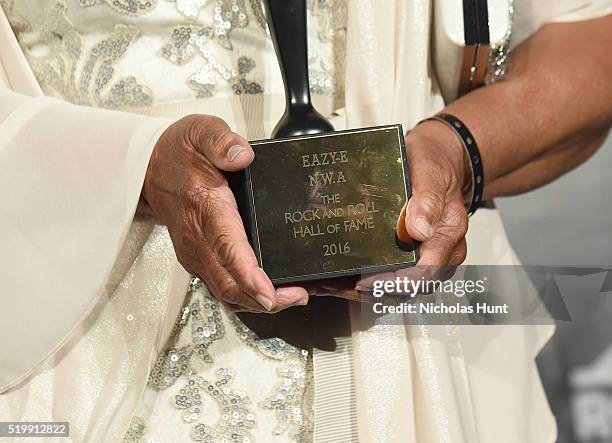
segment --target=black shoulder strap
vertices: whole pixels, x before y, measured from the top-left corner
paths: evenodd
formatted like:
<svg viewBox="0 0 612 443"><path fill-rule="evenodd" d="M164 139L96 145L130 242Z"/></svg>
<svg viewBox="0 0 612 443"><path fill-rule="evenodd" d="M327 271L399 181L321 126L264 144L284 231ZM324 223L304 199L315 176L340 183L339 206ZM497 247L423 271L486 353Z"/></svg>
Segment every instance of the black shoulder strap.
<svg viewBox="0 0 612 443"><path fill-rule="evenodd" d="M464 30L465 46L480 44L485 45L490 44L488 4L487 0L463 0Z"/></svg>
<svg viewBox="0 0 612 443"><path fill-rule="evenodd" d="M478 88L484 84L487 71L490 48L489 17L487 0L463 0L464 30L465 49L458 92L458 96L464 95L474 89Z"/></svg>

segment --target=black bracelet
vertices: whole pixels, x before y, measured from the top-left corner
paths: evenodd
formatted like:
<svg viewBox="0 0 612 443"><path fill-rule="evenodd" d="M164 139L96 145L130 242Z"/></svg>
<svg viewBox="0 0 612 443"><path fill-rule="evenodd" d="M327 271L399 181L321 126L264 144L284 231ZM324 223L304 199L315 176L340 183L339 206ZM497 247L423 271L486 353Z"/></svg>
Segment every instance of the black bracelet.
<svg viewBox="0 0 612 443"><path fill-rule="evenodd" d="M472 176L472 184L469 199L466 199L466 205L470 216L474 214L478 208L482 200L484 187L484 172L480 152L475 139L465 124L456 117L449 114L438 114L422 121L434 120L442 122L451 128L458 136L468 155L470 161Z"/></svg>

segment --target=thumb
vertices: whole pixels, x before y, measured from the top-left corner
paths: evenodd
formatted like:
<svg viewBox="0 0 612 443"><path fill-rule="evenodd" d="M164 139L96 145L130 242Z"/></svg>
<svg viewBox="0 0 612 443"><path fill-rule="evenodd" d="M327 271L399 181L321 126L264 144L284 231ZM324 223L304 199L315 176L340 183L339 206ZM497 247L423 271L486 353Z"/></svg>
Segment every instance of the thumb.
<svg viewBox="0 0 612 443"><path fill-rule="evenodd" d="M447 188L436 172L430 168L419 167L419 171L414 172L412 180L413 186L412 191L412 196L408 202L405 216L406 230L411 237L419 241L425 241L431 237L435 231L435 227L442 214L444 209L445 197Z"/></svg>
<svg viewBox="0 0 612 443"><path fill-rule="evenodd" d="M231 131L226 122L219 118L211 116L196 116L194 124L194 143L199 152L206 156L211 163L220 170L230 172L242 170L248 166L254 159L254 152L248 141L239 135Z"/></svg>

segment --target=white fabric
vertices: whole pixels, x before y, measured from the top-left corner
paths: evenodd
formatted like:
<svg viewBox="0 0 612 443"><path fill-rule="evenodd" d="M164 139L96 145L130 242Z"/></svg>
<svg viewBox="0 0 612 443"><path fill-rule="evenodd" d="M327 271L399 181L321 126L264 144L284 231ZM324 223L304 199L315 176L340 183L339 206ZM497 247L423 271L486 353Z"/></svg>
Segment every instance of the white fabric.
<svg viewBox="0 0 612 443"><path fill-rule="evenodd" d="M129 114L77 107L44 98L29 99L4 91L0 95L0 170L1 208L0 231L2 286L0 320L0 393L13 388L0 399L0 418L7 420L64 418L72 421L74 441L117 441L125 430L144 387L151 362L177 313L179 302L171 297L185 287L187 277L174 258L165 230L143 223L131 223L151 148L168 121ZM553 441L554 427L532 360L549 333L548 329L520 328L491 328L488 334L465 327L458 339L446 330L413 328L355 333L353 339L360 441ZM428 63L431 13L428 0L411 2L389 0L383 9L376 0L355 0L350 2L347 68L347 114L349 127L400 121L407 127L444 106ZM576 11L575 20L600 15L611 9L610 2L517 0L517 8L538 5L521 16L517 30L520 40L554 17L570 20L566 13ZM472 220L469 235L470 261L491 263L499 253L507 264L515 260L496 214L484 211ZM4 80L12 87L32 95L38 90L23 60L16 66L12 61L20 60L17 44L9 38L0 40ZM11 34L3 15L0 28L6 37ZM503 405L489 403L501 397L507 398ZM44 366L32 377L32 371L44 360ZM388 374L383 386L379 374ZM458 354L451 345L462 346Z"/></svg>
<svg viewBox="0 0 612 443"><path fill-rule="evenodd" d="M272 42L267 32L250 13L246 25L233 24L226 31L228 44L221 44L215 39L205 39L201 47L191 43L189 55L182 53L180 59L171 60L164 50L174 43L173 30L175 26L191 27L198 31L217 24L214 20L216 1L203 2L197 7L198 13L195 17L185 15L179 3L194 3L159 0L142 15L120 14L107 2L82 2L78 0L67 0L60 2L56 0L0 0L20 35L20 43L28 53L30 62L43 60L59 71L59 63L49 56L50 33L61 34L63 42L56 49L58 58L71 70L71 62L76 62L74 96L69 97L67 82L53 82L41 64L31 63L45 93L92 106L100 105L81 83L84 77L84 67L94 47L106 40L115 39L123 49L117 51L118 56L112 56L113 79L132 78L145 87L153 104L179 103L197 99L198 89L190 85L192 79L206 71L213 83L212 93L213 97L230 97L234 95L232 79L238 69L239 57L246 56L253 66L247 66L239 77L259 84L267 94L283 94L283 85ZM343 23L342 17L333 18L334 11L312 3L309 7L309 30L311 81L323 89L330 90L334 74L333 36L320 34L319 29L327 31L333 28L333 23ZM96 68L91 72L92 84L100 77ZM205 69L209 63L215 64L211 73ZM239 11L252 11L243 4ZM337 10L347 1L339 0ZM71 53L77 47L79 54Z"/></svg>
<svg viewBox="0 0 612 443"><path fill-rule="evenodd" d="M536 442L555 441L555 424L540 384L534 358L552 333L551 327L447 327L383 327L360 331L358 309L353 309L354 332L353 340L360 440L369 442L488 441L505 442ZM385 9L374 0L355 0L349 4L349 30L360 29L359 35L347 40L347 111L349 127L401 122L408 128L442 108L442 101L429 60L429 38L415 39L414 35L429 36L432 11L428 2L387 2ZM467 238L469 254L465 264L518 264L496 211L483 210L472 218ZM521 18L516 25L519 40L538 29L541 24L573 10L584 12L575 19L585 19L587 9L596 16L612 9L612 2L555 2L518 0L515 6Z"/></svg>
<svg viewBox="0 0 612 443"><path fill-rule="evenodd" d="M549 23L572 22L587 20L602 17L612 13L612 2L609 0L566 0L546 1L524 0L514 0L515 6L515 30L513 35L512 44L513 49L521 43L530 35L544 25Z"/></svg>
<svg viewBox="0 0 612 443"><path fill-rule="evenodd" d="M4 11L0 11L0 58L1 62L0 77L0 86L19 93L31 96L42 96L43 94L21 50L7 19ZM8 112L13 108L2 106Z"/></svg>
<svg viewBox="0 0 612 443"><path fill-rule="evenodd" d="M74 441L120 441L141 395L143 386L164 336L163 325L173 323L181 301L167 296L185 289L187 277L175 258L167 232L146 222L132 222L150 153L158 136L168 126L169 120L90 108L77 107L55 99L32 98L14 93L10 89L33 96L42 94L4 16L0 11L0 52L4 76L0 93L0 180L2 184L0 234L0 272L3 282L0 295L0 417L4 420L57 420L60 416L71 423L71 436ZM164 322L167 311L170 319Z"/></svg>
<svg viewBox="0 0 612 443"><path fill-rule="evenodd" d="M3 104L13 106L13 110L0 124L0 184L4 196L0 212L0 228L3 250L0 275L2 280L3 305L0 314L0 335L5 338L0 349L0 359L3 363L0 379L0 392L16 383L62 345L72 327L83 321L101 294L115 288L106 288L109 274L126 238L139 196L149 155L156 137L167 126L167 121L72 106L58 100L45 98L31 99L4 91L0 97ZM49 321L50 314L63 318L61 322ZM22 337L29 344L16 340L11 337ZM44 335L40 335L39 325L43 327Z"/></svg>

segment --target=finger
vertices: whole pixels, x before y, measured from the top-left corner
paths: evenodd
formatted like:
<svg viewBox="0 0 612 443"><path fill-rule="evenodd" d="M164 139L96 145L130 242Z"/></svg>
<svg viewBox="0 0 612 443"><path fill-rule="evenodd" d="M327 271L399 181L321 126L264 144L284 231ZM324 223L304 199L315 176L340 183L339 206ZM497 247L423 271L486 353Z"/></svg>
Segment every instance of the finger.
<svg viewBox="0 0 612 443"><path fill-rule="evenodd" d="M421 244L420 249L420 259L418 263L419 266L443 266L461 263L465 258L467 247L464 247L465 243L465 235L467 231L467 214L463 204L459 199L455 199L446 206L445 212L435 232L431 238Z"/></svg>
<svg viewBox="0 0 612 443"><path fill-rule="evenodd" d="M245 293L226 269L219 263L207 242L202 242L195 252L195 261L194 272L203 278L211 291L217 298L228 305L239 306L240 308L255 312L266 312L270 310Z"/></svg>
<svg viewBox="0 0 612 443"><path fill-rule="evenodd" d="M231 190L227 187L219 187L210 191L203 209L201 224L204 235L211 247L213 254L220 265L226 269L244 293L250 296L269 311L274 310L276 302L276 291L269 278L260 267L249 243Z"/></svg>
<svg viewBox="0 0 612 443"><path fill-rule="evenodd" d="M397 222L396 229L397 238L409 248L412 248L414 240L408 233L407 228L407 220L406 216L407 208L407 204L405 204L402 209L399 217Z"/></svg>
<svg viewBox="0 0 612 443"><path fill-rule="evenodd" d="M226 122L219 118L211 116L199 116L193 120L192 129L195 134L191 137L199 152L206 156L218 169L225 171L238 171L247 167L254 160L254 152L248 141L239 135L231 131Z"/></svg>
<svg viewBox="0 0 612 443"><path fill-rule="evenodd" d="M291 307L298 306L304 306L308 304L309 299L308 292L303 287L285 287L277 288L276 292L277 298L277 303L273 313L277 313ZM233 312L246 312L261 313L261 309L255 310L239 305L225 303L226 307Z"/></svg>
<svg viewBox="0 0 612 443"><path fill-rule="evenodd" d="M242 311L245 310L251 312L268 312L265 308L255 301L248 295L243 292L226 270L221 267L214 259L211 253L203 254L194 252L195 259L191 260L189 268L189 272L198 276L204 281L211 292L219 301L228 306L232 306Z"/></svg>
<svg viewBox="0 0 612 443"><path fill-rule="evenodd" d="M308 293L315 296L329 296L356 301L361 300L361 290L356 287L357 281L356 277L346 277L344 278L336 278L329 280L324 280L307 284Z"/></svg>
<svg viewBox="0 0 612 443"><path fill-rule="evenodd" d="M451 254L448 263L449 267L453 268L462 264L465 260L467 256L467 245L465 237L454 250Z"/></svg>
<svg viewBox="0 0 612 443"><path fill-rule="evenodd" d="M221 302L226 309L227 311L235 313L250 313L261 314L262 310L261 309L257 310L245 307L245 306L231 304L223 301L221 301ZM267 313L267 310L262 312Z"/></svg>
<svg viewBox="0 0 612 443"><path fill-rule="evenodd" d="M208 200L211 190L209 189L194 195L205 196L207 203L203 206L194 199L189 201L192 208L186 211L187 217L183 222L180 239L173 239L174 243L178 245L177 254L185 269L202 277L218 299L230 303L252 308L258 311L269 311L273 309L273 303L267 300L261 301L245 291L227 269L223 266L213 248L209 236L202 234L208 231L205 220L211 217L208 212L215 212L214 208L210 207L216 199ZM243 248L236 254L242 257L246 257L254 253L248 244L238 244L238 249ZM264 273L264 287L270 287L271 296L274 301L274 289ZM256 266L252 271L257 275L263 272ZM250 285L256 287L250 291L257 293L257 285ZM222 216L225 211L218 211ZM218 193L217 188L212 193ZM191 214L194 218L190 220ZM243 231L240 235L245 235Z"/></svg>
<svg viewBox="0 0 612 443"><path fill-rule="evenodd" d="M307 305L309 300L309 296L307 291L304 287L290 286L284 286L276 289L277 310L282 310L292 306L303 306Z"/></svg>
<svg viewBox="0 0 612 443"><path fill-rule="evenodd" d="M380 273L366 275L356 282L356 289L362 291L372 291L374 287L376 281L389 281L394 279L395 275L393 272L386 272Z"/></svg>
<svg viewBox="0 0 612 443"><path fill-rule="evenodd" d="M420 153L412 155L411 164L412 195L407 205L406 216L406 230L409 236L417 240L422 241L429 239L433 234L444 209L445 199L448 189L448 185L439 171L442 169L436 162Z"/></svg>
<svg viewBox="0 0 612 443"><path fill-rule="evenodd" d="M448 234L442 230L438 230L431 239L421 244L420 257L418 265L422 267L429 267L433 268L446 265L456 245L456 241Z"/></svg>

